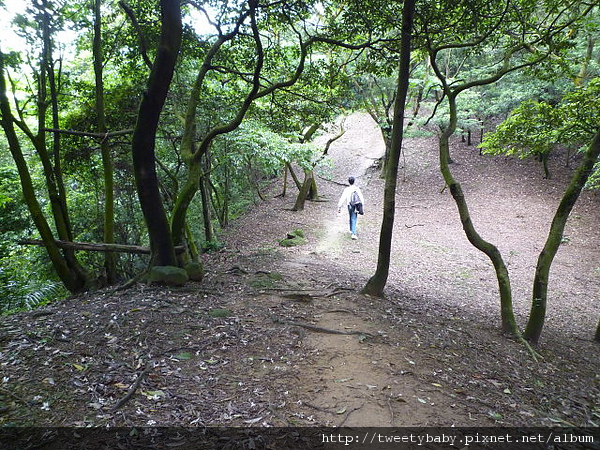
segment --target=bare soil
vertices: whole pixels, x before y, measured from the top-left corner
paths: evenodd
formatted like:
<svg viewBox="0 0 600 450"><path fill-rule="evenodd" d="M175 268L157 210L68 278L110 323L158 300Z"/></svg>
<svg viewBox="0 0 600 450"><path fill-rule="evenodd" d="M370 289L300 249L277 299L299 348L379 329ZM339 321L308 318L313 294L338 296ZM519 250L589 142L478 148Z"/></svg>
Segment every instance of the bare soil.
<svg viewBox="0 0 600 450"><path fill-rule="evenodd" d="M592 340L600 312L600 212L598 196L586 191L576 206L552 269L548 317L538 351L544 358L536 362L524 347L499 331L499 303L492 265L464 237L453 202L438 173L436 137L406 138L397 199L392 265L385 298L371 298L358 293L376 268L383 185L374 163L384 150L378 131L366 115L355 114L346 121L348 131L330 150L332 166L322 171L318 180L321 201L307 203L305 211L293 212L294 196L276 197L283 187L277 179L269 186L270 198L239 219L223 237L225 250L205 255L206 280L177 289L139 284L122 291L107 290L62 301L37 310L2 318L0 329L0 425L75 426L539 426L571 425L589 427L600 425L600 346ZM527 319L534 268L555 209L572 171L562 157L551 160L553 179L545 180L538 162L481 156L457 138L452 147L453 171L464 187L477 229L485 238L498 245L509 265L517 315L522 327ZM346 214L337 215L337 199L349 174L355 176L366 197L365 214L359 218L359 240L350 240ZM277 242L296 228L305 231L308 244L284 249Z"/></svg>

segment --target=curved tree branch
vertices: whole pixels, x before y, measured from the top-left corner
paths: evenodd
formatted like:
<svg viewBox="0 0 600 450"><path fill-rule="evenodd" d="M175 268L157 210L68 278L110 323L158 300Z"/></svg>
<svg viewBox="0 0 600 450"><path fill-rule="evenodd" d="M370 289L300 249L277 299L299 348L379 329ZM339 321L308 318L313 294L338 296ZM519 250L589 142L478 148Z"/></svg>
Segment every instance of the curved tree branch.
<svg viewBox="0 0 600 450"><path fill-rule="evenodd" d="M143 32L140 26L136 16L133 10L123 1L119 1L119 4L125 12L131 21L132 24L137 33L140 45L140 51L143 59L148 68L152 69L152 62L148 56L147 51L147 43Z"/></svg>

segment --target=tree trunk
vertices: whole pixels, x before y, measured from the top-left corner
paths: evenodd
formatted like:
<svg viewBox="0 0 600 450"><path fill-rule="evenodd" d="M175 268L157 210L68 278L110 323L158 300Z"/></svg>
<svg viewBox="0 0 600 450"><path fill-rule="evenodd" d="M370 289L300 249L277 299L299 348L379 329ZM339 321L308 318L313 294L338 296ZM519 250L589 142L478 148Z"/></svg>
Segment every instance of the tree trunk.
<svg viewBox="0 0 600 450"><path fill-rule="evenodd" d="M209 196L213 210L216 211L218 221L221 228L225 228L228 226L229 206L228 202L230 188L229 171L227 167L224 167L224 180L223 193L221 194L210 178L208 180L210 185Z"/></svg>
<svg viewBox="0 0 600 450"><path fill-rule="evenodd" d="M148 87L142 98L138 114L138 119L133 133L132 150L134 171L138 196L149 234L152 257L151 264L160 266L177 265L172 236L159 190L155 158L156 133L160 116L174 72L175 65L181 42L182 32L181 9L179 0L161 0L161 35L156 58L149 77Z"/></svg>
<svg viewBox="0 0 600 450"><path fill-rule="evenodd" d="M598 325L596 331L594 340L600 343L600 320L599 318Z"/></svg>
<svg viewBox="0 0 600 450"><path fill-rule="evenodd" d="M288 166L286 163L284 166L284 173L283 182L282 191L280 195L281 197L285 197L287 192L288 172Z"/></svg>
<svg viewBox="0 0 600 450"><path fill-rule="evenodd" d="M551 175L548 164L550 153L551 152L546 152L548 153L543 153L540 157L542 164L544 172L544 178L547 179L551 179Z"/></svg>
<svg viewBox="0 0 600 450"><path fill-rule="evenodd" d="M571 211L594 168L600 154L600 130L595 136L585 153L584 157L565 192L554 216L546 242L538 258L534 280L532 295L532 304L528 323L524 332L523 337L534 344L539 342L545 319L547 302L549 274L551 265L560 245L567 220Z"/></svg>
<svg viewBox="0 0 600 450"><path fill-rule="evenodd" d="M314 172L311 170L305 170L305 178L296 200L294 207L291 209L294 211L300 211L304 210L305 203L309 195L314 183Z"/></svg>
<svg viewBox="0 0 600 450"><path fill-rule="evenodd" d="M212 60L224 43L238 36L240 21L229 34L220 34L207 53L201 66L190 94L186 112L185 125L181 146L181 156L188 166L188 179L173 208L172 215L172 232L176 244L183 238L188 208L199 188L200 176L200 162L202 157L209 149L213 140L218 136L236 130L242 122L250 106L255 99L260 88L260 74L263 68L264 54L256 21L256 9L259 4L255 1L249 1L251 24L256 45L257 54L252 84L252 88L246 97L235 118L225 125L218 126L212 129L205 135L197 149L194 144L196 125L196 114L202 85L206 75L213 67ZM243 14L241 18L247 16Z"/></svg>
<svg viewBox="0 0 600 450"><path fill-rule="evenodd" d="M417 116L418 116L423 98L424 91L428 80L431 75L431 66L429 58L425 57L425 63L426 67L424 73L422 81L419 84L418 90L413 110L412 114L412 118L410 121L409 125L412 125Z"/></svg>
<svg viewBox="0 0 600 450"><path fill-rule="evenodd" d="M389 159L392 152L391 148L393 140L392 134L390 129L385 128L381 128L381 132L384 143L384 154L380 160L381 162L380 174L380 178L386 179L387 174L387 168Z"/></svg>
<svg viewBox="0 0 600 450"><path fill-rule="evenodd" d="M93 47L94 63L96 98L96 109L98 125L98 132L102 134L107 134L106 118L104 96L103 70L104 60L102 48L101 15L101 0L94 0L94 30ZM114 243L114 169L108 140L106 138L101 141L101 154L104 176L104 222L103 239L105 243ZM105 260L104 265L108 284L114 284L117 278L116 269L116 263L117 259L115 253L108 251L105 255Z"/></svg>
<svg viewBox="0 0 600 450"><path fill-rule="evenodd" d="M575 78L574 83L576 86L580 86L584 84L589 76L589 64L592 59L594 50L595 42L593 35L589 34L587 39L587 43L586 56L582 62L580 70L578 74Z"/></svg>
<svg viewBox="0 0 600 450"><path fill-rule="evenodd" d="M449 140L456 129L457 118L456 93L449 93L448 98L450 113L450 120L447 128L440 137L439 146L440 170L457 206L465 235L473 246L488 256L494 267L499 287L501 310L502 331L511 333L516 336L520 335L514 315L512 303L512 293L508 271L500 252L497 247L483 239L478 233L473 225L467 203L461 185L454 179L450 169L450 163Z"/></svg>
<svg viewBox="0 0 600 450"><path fill-rule="evenodd" d="M202 210L204 229L204 234L206 242L212 242L215 240L215 236L212 221L211 212L210 189L209 175L210 171L210 152L206 152L203 159L204 163L204 172L200 179L200 185L199 183L202 205Z"/></svg>
<svg viewBox="0 0 600 450"><path fill-rule="evenodd" d="M172 211L172 219L171 227L174 245L178 245L182 244L185 234L185 229L186 217L189 206L199 188L201 180L201 175L202 167L197 163L191 163L188 167L188 172L186 181L179 192Z"/></svg>
<svg viewBox="0 0 600 450"><path fill-rule="evenodd" d="M5 79L4 56L0 51L0 123L5 133L11 153L19 174L24 199L32 218L33 222L43 241L52 264L58 276L69 291L73 293L81 291L85 288L87 280L83 278L68 265L61 251L55 243L52 231L45 217L41 206L36 196L36 192L31 177L29 168L23 154L22 149L14 125L14 119L7 96L7 88Z"/></svg>
<svg viewBox="0 0 600 450"><path fill-rule="evenodd" d="M302 184L295 173L290 163L286 163L286 166L298 190L302 189Z"/></svg>
<svg viewBox="0 0 600 450"><path fill-rule="evenodd" d="M409 81L411 46L411 37L415 0L404 0L402 19L402 35L396 99L394 106L394 113L392 133L392 143L389 158L386 164L387 169L385 178L383 219L380 234L377 269L375 273L368 281L361 293L377 296L383 296L383 292L388 279L391 255L391 248L395 211L395 201L398 169L401 152L404 126L404 111L409 85Z"/></svg>
<svg viewBox="0 0 600 450"><path fill-rule="evenodd" d="M60 134L54 133L50 150L47 146L45 131L49 105L52 105L52 124L54 128L58 128L58 96L53 64L53 43L51 33L50 15L47 2L43 0L41 8L42 26L42 53L40 63L38 103L38 135L34 144L42 162L57 232L61 239L72 240L72 232L68 215L66 196L60 165Z"/></svg>
<svg viewBox="0 0 600 450"><path fill-rule="evenodd" d="M68 209L66 191L61 166L61 137L59 133L54 133L49 150L47 146L45 128L49 109L53 128L59 128L58 85L54 67L52 29L49 4L44 0L40 6L42 35L42 53L40 63L38 103L38 133L33 143L42 163L44 171L54 221L59 238L66 240L73 240L73 234ZM66 249L63 253L67 266L83 280L85 285L88 281L89 275L78 261L74 252Z"/></svg>
<svg viewBox="0 0 600 450"><path fill-rule="evenodd" d="M70 241L54 240L56 246L61 249L66 249L99 252L114 252L134 254L150 254L151 252L150 248L141 246L124 244L108 243L76 242ZM46 242L43 240L31 239L23 239L17 242L21 245L33 245L46 246ZM176 253L182 253L185 249L180 246L175 248Z"/></svg>
<svg viewBox="0 0 600 450"><path fill-rule="evenodd" d="M313 174L310 188L309 189L308 198L312 201L318 201L319 199L318 189L315 176L313 171L312 170Z"/></svg>

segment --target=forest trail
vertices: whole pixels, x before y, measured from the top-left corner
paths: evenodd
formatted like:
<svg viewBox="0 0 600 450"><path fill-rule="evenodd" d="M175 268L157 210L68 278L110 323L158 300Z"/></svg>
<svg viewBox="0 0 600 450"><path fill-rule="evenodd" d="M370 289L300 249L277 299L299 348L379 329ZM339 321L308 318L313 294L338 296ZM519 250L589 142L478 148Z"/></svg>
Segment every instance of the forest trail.
<svg viewBox="0 0 600 450"><path fill-rule="evenodd" d="M302 404L313 410L317 422L338 427L427 426L465 424L480 426L494 424L492 419L468 414L468 408L458 408L459 399L440 384L428 379L427 372L436 370L415 357L414 351L405 345L405 341L414 341L415 336L380 322L374 302L382 301L353 293L336 295L325 299L315 299L310 323L319 328L304 333L303 344L312 349L313 359L310 364L303 366L298 376L301 381L299 394ZM287 265L296 268L303 265L310 274L323 269L314 266L315 257L324 258L335 264L363 269L364 274L375 268L366 266L364 255L369 254L370 261L377 250L377 235L381 222L382 199L378 169L373 164L384 154L385 148L379 131L374 123L366 114L355 114L346 120L347 132L331 147L330 154L333 164L332 178L342 184L348 176L354 176L364 192L366 215L359 217L359 238L356 242L350 239L347 213L336 214L337 204L336 192L329 185L325 195L329 196L328 210L320 210L323 232L310 249L294 254ZM287 273L286 277L294 278L294 273ZM338 196L344 186L338 186Z"/></svg>
<svg viewBox="0 0 600 450"><path fill-rule="evenodd" d="M352 175L357 179L356 184L361 187L365 194L370 194L367 184L370 178L368 172L376 161L383 156L385 149L380 132L367 114L355 114L344 120L345 133L339 140L334 142L329 152L333 165L330 176L339 183L347 184L347 178ZM330 198L329 206L331 214L326 216L323 220L326 235L316 243L316 252L320 254L337 254L344 251L344 233L348 236L348 218L346 212L336 215L337 200L335 191L331 192L331 187L327 186L327 194ZM380 207L370 199L365 199L365 208L370 208L372 212ZM315 143L326 141L327 136L321 136ZM344 186L340 186L337 195L340 196ZM361 226L364 218L360 217Z"/></svg>
<svg viewBox="0 0 600 450"><path fill-rule="evenodd" d="M405 349L391 346L387 334L382 330L364 298L353 296L336 296L324 302L315 314L314 324L322 329L353 334L337 334L322 332L306 334L305 344L314 350L315 360L299 375L308 399L303 402L330 425L339 427L406 426L432 423L431 404L440 404L438 399L433 400L425 391L435 391L433 386L425 386L415 381L410 365L415 363L409 358ZM354 115L346 120L348 129L342 138L332 146L330 153L334 166L332 177L343 182L349 176L354 176L364 192L367 215L359 217L359 241L350 241L347 212L335 213L337 200L331 192L330 211L324 221L325 235L315 243L315 254L323 257L361 262L361 248L372 246L376 251L377 241L362 238L362 233L369 226L372 235L380 221L371 219L380 211L380 200L369 188L370 176L378 176L373 167L374 162L384 154L385 148L380 134L372 120L367 115ZM310 265L310 259L298 254L300 261Z"/></svg>
<svg viewBox="0 0 600 450"><path fill-rule="evenodd" d="M358 333L345 335L303 330L302 341L313 356L311 363L301 367L298 397L312 412L315 422L338 426L492 426L506 422L521 423L539 415L537 410L510 397L514 389L531 390L519 372L532 365L528 354L520 346L500 335L498 322L497 287L489 261L469 245L463 233L451 198L440 194L443 183L438 172L435 139L418 138L406 139L397 195L396 221L391 271L385 299L373 299L356 293L375 270L382 211L383 181L373 164L385 151L379 130L366 114L355 114L346 119L347 133L330 147L333 166L327 173L335 183L320 182L320 192L328 202L309 205L292 223L304 225L309 231L309 246L288 252L278 271L293 268L283 276L310 287L325 271L352 286L354 291L316 299L304 308L303 320L324 330ZM551 205L558 202L561 188L569 174L561 173L560 181L543 182L533 162L481 158L475 149L464 147L455 157L454 170L468 181L463 183L484 234L491 235L505 253L512 274L517 315L528 308L529 277L553 212ZM599 246L588 236L598 234L593 225L598 222L597 197L586 192L579 203L566 233L572 246L565 248L556 263L566 275L586 284L590 297L600 299L598 286ZM366 215L359 217L359 241L350 240L345 212L336 216L337 199L349 174L356 177L366 197ZM588 311L582 323L580 312L566 309L549 311L549 326L564 325L561 314L575 314L568 331L581 339L593 333L599 303L581 297L575 309ZM573 299L574 287L566 281L554 286L554 296ZM589 354L592 372L598 373L597 346L584 344ZM521 367L511 375L502 374L504 361ZM558 338L551 345L570 347ZM498 345L504 346L502 356L496 354ZM520 225L517 234L506 231ZM557 374L557 367L543 369Z"/></svg>
<svg viewBox="0 0 600 450"><path fill-rule="evenodd" d="M431 426L597 426L600 421L600 347L591 340L600 312L600 197L587 191L575 207L553 267L550 304L539 351L545 359L535 362L521 344L500 334L496 283L489 261L472 248L464 236L454 206L439 177L434 137L406 138L399 183L391 268L383 300L359 294L376 267L382 205L383 181L372 164L383 151L379 130L366 114L354 114L346 120L347 133L330 147L331 164L318 173L320 201L307 203L304 211L291 211L295 196L279 197L281 179L268 186L269 200L259 203L234 222L223 237L225 249L201 256L207 272L202 282L173 287L137 284L125 290L108 289L70 298L34 310L4 317L0 327L0 425L103 427L198 427ZM499 245L509 266L515 297L515 311L521 326L528 310L532 270L563 188L571 172L558 157L551 160L553 180L543 180L537 162L483 157L456 138L453 142L453 169L463 182L476 225L486 237ZM365 214L359 218L359 240L350 240L346 214L337 215L337 201L349 175L355 176L366 197ZM286 249L278 244L291 231L301 228L306 233L307 244Z"/></svg>

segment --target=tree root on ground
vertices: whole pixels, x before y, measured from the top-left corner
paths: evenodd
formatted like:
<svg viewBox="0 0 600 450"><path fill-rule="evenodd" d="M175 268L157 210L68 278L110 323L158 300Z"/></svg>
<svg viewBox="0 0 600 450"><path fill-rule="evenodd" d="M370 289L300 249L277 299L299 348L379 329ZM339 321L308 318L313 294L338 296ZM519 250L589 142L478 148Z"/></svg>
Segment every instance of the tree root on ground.
<svg viewBox="0 0 600 450"><path fill-rule="evenodd" d="M536 363L539 362L540 359L544 359L542 355L537 352L531 345L528 341L519 334L520 335L516 336L518 341L525 346L528 351L533 359Z"/></svg>
<svg viewBox="0 0 600 450"><path fill-rule="evenodd" d="M301 327L312 331L330 334L351 335L356 335L372 337L374 336L370 333L362 331L342 331L329 329L309 324L302 323L286 321L278 319L275 319L274 322L283 324L288 325Z"/></svg>

